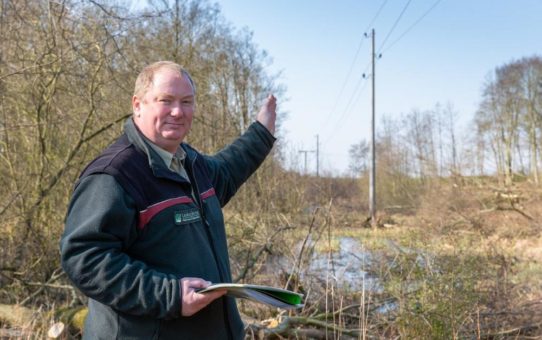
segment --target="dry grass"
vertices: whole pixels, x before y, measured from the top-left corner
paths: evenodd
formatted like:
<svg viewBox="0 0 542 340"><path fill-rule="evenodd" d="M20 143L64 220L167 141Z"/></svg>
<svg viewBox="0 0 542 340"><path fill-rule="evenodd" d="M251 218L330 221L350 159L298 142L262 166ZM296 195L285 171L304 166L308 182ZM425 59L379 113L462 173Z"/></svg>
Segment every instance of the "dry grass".
<svg viewBox="0 0 542 340"><path fill-rule="evenodd" d="M325 338L329 339L366 338L386 339L391 338L461 338L524 339L542 337L542 236L539 221L542 216L542 192L527 184L507 190L499 189L489 183L482 185L470 183L459 186L443 183L428 190L418 200L416 211L381 213L379 219L381 227L376 230L364 227L365 217L350 200L324 201L318 203L303 201L310 209L296 207L293 214L226 211L234 276L243 274L241 281L285 287L305 293L305 306L302 310L286 312L243 300L239 300L239 306L248 324L249 338ZM341 286L330 272L321 275L311 271L309 264L313 257L331 258L339 252L342 238L357 239L364 250L374 255L364 269L379 279L382 285L382 291L364 291ZM34 324L33 334L44 334L45 326L56 320L52 318ZM289 265L268 268L270 262L278 257L288 260ZM378 306L392 306L384 313Z"/></svg>
<svg viewBox="0 0 542 340"><path fill-rule="evenodd" d="M519 185L512 190L500 190L490 186L469 185L462 187L452 185L429 189L420 200L420 205L416 213L380 215L381 224L387 227L376 230L351 226L356 223L341 224L351 207L334 206L332 235L330 240L323 238L315 248L320 253L337 252L340 237L356 238L367 249L380 256L380 262L374 263L372 269L385 283L385 293L369 298L372 305L392 296L400 307L387 316L373 314L363 320L370 320L365 334L378 337L425 338L481 338L488 337L498 339L510 337L525 338L542 336L542 314L535 309L541 307L542 289L542 243L541 228L538 221L542 214L542 190L534 190L527 184L524 191ZM334 299L334 308L361 295L354 292L347 292L326 286L321 296Z"/></svg>

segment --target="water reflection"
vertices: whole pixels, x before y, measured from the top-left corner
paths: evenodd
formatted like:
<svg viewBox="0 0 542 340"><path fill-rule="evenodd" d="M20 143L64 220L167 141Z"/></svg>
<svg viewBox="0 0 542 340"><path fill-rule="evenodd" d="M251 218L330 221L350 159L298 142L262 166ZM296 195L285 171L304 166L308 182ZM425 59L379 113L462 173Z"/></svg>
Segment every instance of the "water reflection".
<svg viewBox="0 0 542 340"><path fill-rule="evenodd" d="M333 285L339 288L346 289L353 291L359 291L382 292L383 289L378 278L372 275L368 272L368 268L372 260L372 254L363 250L360 243L355 239L348 237L343 237L339 239L339 248L338 252L324 254L314 253L310 262L307 268L306 275L316 275L332 281Z"/></svg>
<svg viewBox="0 0 542 340"><path fill-rule="evenodd" d="M360 242L353 238L349 237L342 237L338 239L339 245L337 252L327 252L325 253L313 252L310 259L301 264L300 277L301 281L311 283L315 281L322 285L333 286L340 289L352 291L362 291L378 293L382 292L383 288L378 278L371 274L368 270L371 263L374 259L372 254L363 250ZM296 260L286 256L274 256L269 259L266 268L268 273L291 273L294 268L297 265ZM295 254L299 254L301 247L300 243L296 250ZM306 248L310 249L311 245ZM313 241L309 240L309 244Z"/></svg>

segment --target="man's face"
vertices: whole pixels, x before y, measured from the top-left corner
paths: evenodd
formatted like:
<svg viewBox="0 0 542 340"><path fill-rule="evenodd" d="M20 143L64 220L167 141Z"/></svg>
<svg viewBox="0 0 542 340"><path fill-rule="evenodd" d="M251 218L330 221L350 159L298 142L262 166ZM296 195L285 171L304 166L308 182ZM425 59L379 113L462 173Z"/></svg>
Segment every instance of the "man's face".
<svg viewBox="0 0 542 340"><path fill-rule="evenodd" d="M132 104L135 116L134 119L135 123L144 135L150 140L160 147L174 154L179 145L183 140L190 130L195 108L195 96L194 91L187 77L169 69L163 69L157 71L154 75L152 84L142 98L135 96L132 99Z"/></svg>

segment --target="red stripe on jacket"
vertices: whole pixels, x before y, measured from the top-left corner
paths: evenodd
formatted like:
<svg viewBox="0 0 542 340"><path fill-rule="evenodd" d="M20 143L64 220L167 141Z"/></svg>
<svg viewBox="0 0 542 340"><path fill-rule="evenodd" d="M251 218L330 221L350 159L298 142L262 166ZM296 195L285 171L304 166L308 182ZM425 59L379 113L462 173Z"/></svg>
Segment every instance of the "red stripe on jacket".
<svg viewBox="0 0 542 340"><path fill-rule="evenodd" d="M179 204L191 203L194 201L187 196L178 197L170 199L154 204L150 206L146 209L140 212L139 213L139 217L138 228L143 229L148 222L156 215L163 210L172 206Z"/></svg>
<svg viewBox="0 0 542 340"><path fill-rule="evenodd" d="M216 194L214 188L211 187L211 188L204 192L200 194L201 199L203 200L208 198L209 197L214 196Z"/></svg>

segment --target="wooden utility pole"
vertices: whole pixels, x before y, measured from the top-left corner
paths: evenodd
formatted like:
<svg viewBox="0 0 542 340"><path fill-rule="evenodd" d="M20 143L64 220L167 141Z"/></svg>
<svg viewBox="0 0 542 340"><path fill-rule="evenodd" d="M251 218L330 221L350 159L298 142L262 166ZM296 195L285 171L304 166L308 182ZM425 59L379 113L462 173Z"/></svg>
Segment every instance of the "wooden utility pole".
<svg viewBox="0 0 542 340"><path fill-rule="evenodd" d="M371 75L372 79L372 104L371 127L371 163L369 183L369 199L370 221L373 228L377 228L376 211L376 190L375 186L376 182L376 163L375 136L375 56L375 31L373 28L371 33L372 41L372 71Z"/></svg>

